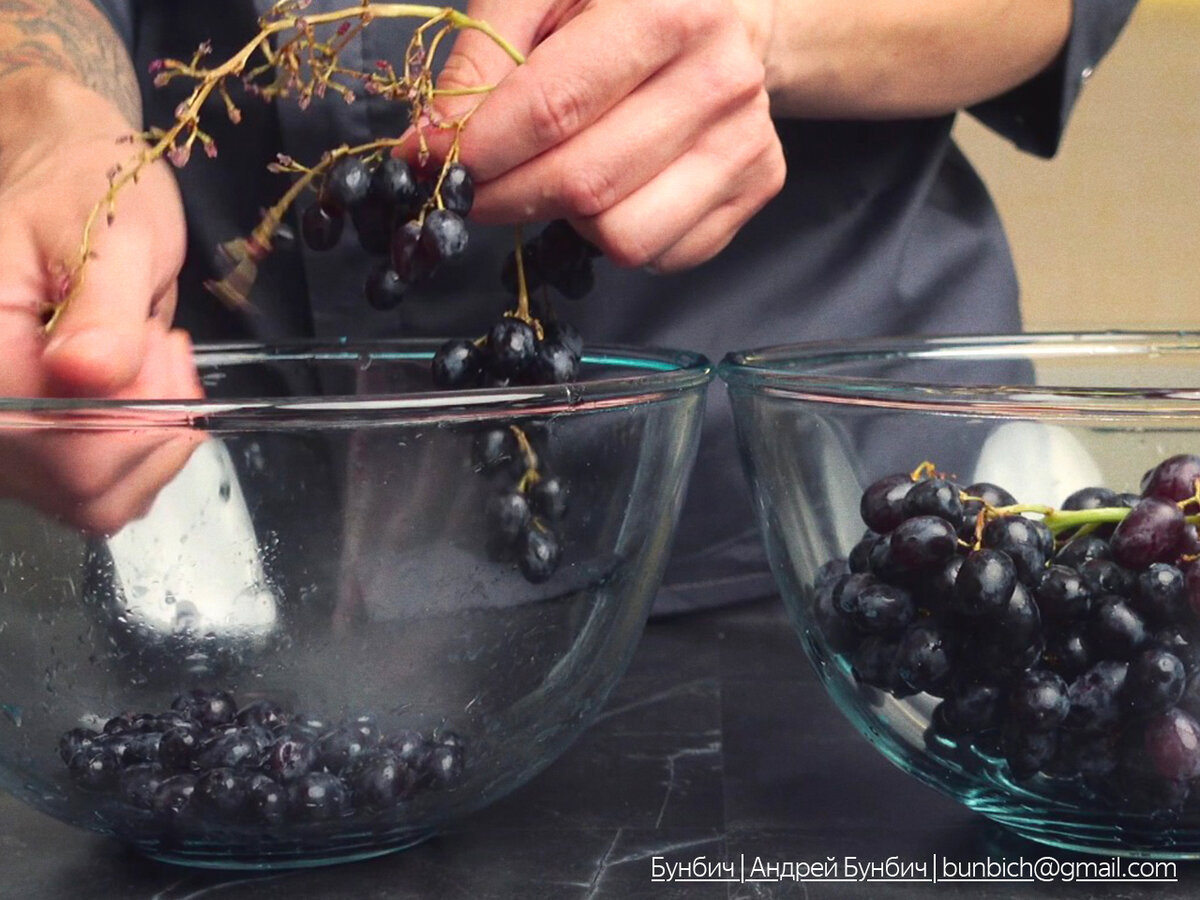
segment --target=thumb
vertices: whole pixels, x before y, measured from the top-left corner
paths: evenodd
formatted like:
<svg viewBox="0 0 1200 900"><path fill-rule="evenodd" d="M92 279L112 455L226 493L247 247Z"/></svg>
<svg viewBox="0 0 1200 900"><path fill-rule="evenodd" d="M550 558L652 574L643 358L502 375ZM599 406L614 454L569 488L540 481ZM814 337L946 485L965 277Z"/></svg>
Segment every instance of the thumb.
<svg viewBox="0 0 1200 900"><path fill-rule="evenodd" d="M81 271L79 286L57 321L43 353L43 364L55 392L71 396L103 396L115 393L135 380L144 362L148 329L159 326L149 320L155 300L166 289L154 283L151 243L141 229L117 226L108 228L94 254Z"/></svg>
<svg viewBox="0 0 1200 900"><path fill-rule="evenodd" d="M451 51L444 63L436 81L436 91L459 91L495 86L518 65L512 56L485 31L475 28L464 28L458 33ZM553 0L533 0L529 2L513 2L509 0L473 0L467 4L466 14L487 26L521 55L527 55L536 44L542 32L548 11L554 4ZM443 121L461 118L481 103L480 94L454 96L439 95L436 104L438 117Z"/></svg>

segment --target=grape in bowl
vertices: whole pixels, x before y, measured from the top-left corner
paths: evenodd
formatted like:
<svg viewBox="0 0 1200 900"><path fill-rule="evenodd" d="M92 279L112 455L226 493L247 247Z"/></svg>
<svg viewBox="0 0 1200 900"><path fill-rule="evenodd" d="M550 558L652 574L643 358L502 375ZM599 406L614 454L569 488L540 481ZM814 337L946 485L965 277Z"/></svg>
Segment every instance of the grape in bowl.
<svg viewBox="0 0 1200 900"><path fill-rule="evenodd" d="M901 769L1026 837L1059 847L1110 854L1189 859L1200 853L1200 413L1200 338L1184 334L1096 333L860 340L796 345L730 354L718 369L729 387L740 447L774 574L805 651L837 706L868 740Z"/></svg>
<svg viewBox="0 0 1200 900"><path fill-rule="evenodd" d="M201 347L196 356L207 397L198 401L1 400L0 453L32 461L28 476L0 504L0 786L55 818L111 835L158 859L199 866L257 869L317 865L378 855L415 843L512 791L553 761L594 718L632 656L662 573L696 443L711 366L696 354L614 348L589 350L571 384L436 390L430 366L441 341L397 341L368 344ZM187 462L155 495L145 514L107 530L77 526L79 509L49 501L48 473L35 467L68 446L130 455L130 474L182 447Z"/></svg>

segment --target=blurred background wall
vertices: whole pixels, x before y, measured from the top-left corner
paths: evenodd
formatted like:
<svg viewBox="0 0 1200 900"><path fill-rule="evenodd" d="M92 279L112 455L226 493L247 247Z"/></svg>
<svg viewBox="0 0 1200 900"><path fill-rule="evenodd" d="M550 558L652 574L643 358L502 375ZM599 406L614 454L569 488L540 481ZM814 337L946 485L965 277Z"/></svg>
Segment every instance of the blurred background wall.
<svg viewBox="0 0 1200 900"><path fill-rule="evenodd" d="M956 135L991 189L1007 228L1022 286L1026 330L1088 328L1200 328L1200 0L1141 0L1126 30L1085 87L1058 155L1049 161L1027 156L965 116L960 117Z"/></svg>

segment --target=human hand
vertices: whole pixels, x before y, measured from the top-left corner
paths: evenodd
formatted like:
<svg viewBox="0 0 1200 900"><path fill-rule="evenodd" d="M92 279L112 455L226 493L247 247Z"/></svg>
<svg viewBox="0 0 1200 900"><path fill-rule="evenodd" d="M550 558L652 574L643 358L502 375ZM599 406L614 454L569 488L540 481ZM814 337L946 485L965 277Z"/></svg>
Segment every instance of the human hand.
<svg viewBox="0 0 1200 900"><path fill-rule="evenodd" d="M185 247L182 208L173 177L162 163L150 167L120 197L112 225L98 222L82 284L48 336L43 324L46 309L63 296L68 269L78 257L86 216L107 187L107 171L131 157L133 145L118 140L133 130L107 101L82 88L50 79L35 89L7 78L0 89L0 208L6 212L0 221L0 326L0 396L32 398L73 396L120 400L158 398L185 399L202 397L187 335L170 329L176 299L175 286ZM47 428L0 430L0 496L15 497L87 531L111 532L144 512L157 492L185 462L200 438L192 429L156 426L143 429L70 428L46 420Z"/></svg>
<svg viewBox="0 0 1200 900"><path fill-rule="evenodd" d="M447 97L439 101L439 113L454 119L474 108L460 142L461 157L477 181L473 217L482 222L509 223L565 218L618 264L667 271L695 266L720 252L744 223L782 188L786 165L770 115L762 63L731 0L471 0L467 13L487 22L528 57L519 68L483 33L461 32L439 78L438 89L496 85L485 97Z"/></svg>

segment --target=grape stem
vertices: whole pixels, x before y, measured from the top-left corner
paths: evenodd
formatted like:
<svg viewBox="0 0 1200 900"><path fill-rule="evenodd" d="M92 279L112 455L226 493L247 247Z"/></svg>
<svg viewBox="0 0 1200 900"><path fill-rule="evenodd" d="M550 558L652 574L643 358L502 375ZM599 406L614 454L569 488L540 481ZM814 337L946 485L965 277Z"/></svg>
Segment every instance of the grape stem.
<svg viewBox="0 0 1200 900"><path fill-rule="evenodd" d="M367 74L350 72L332 62L349 38L377 18L418 18L426 20L417 30L418 39L433 25L444 25L430 44L433 51L447 31L471 29L485 34L518 65L524 64L524 54L486 23L451 8L420 4L359 2L341 9L308 15L303 14L304 0L283 0L259 21L259 32L222 64L206 69L200 62L212 49L202 44L189 63L164 59L155 64L157 86L181 76L198 81L189 95L176 109L174 123L166 129L153 128L141 135L148 143L126 163L109 174L108 189L92 208L84 223L79 254L69 273L66 290L50 310L44 329L50 333L83 284L87 262L93 257L93 235L102 214L111 225L119 192L137 179L143 168L166 156L177 165L184 165L198 141L209 156L216 156L215 142L199 126L201 108L216 91L232 121L237 122L241 115L228 93L227 78L242 76L257 53L268 63L250 73L251 77L284 62L291 78L257 89L262 96L282 96L299 78L299 49L309 49L308 66L322 65L320 74L301 88L301 104L331 88L349 101L355 97L348 88L329 79L334 74L354 75L377 87ZM231 284L224 285L228 296L248 276L252 282L251 264L267 252L286 205L276 205L249 239L231 242L223 248L241 270ZM410 98L418 108L436 95L429 70L432 53L422 53L422 73L410 84L414 95ZM314 27L341 22L338 42L319 45L314 36ZM315 176L311 172L299 187L294 186L284 197L290 203ZM271 38L287 32L297 33L278 48L272 48ZM340 148L343 157L355 148ZM352 19L359 19L357 27L349 26Z"/></svg>

